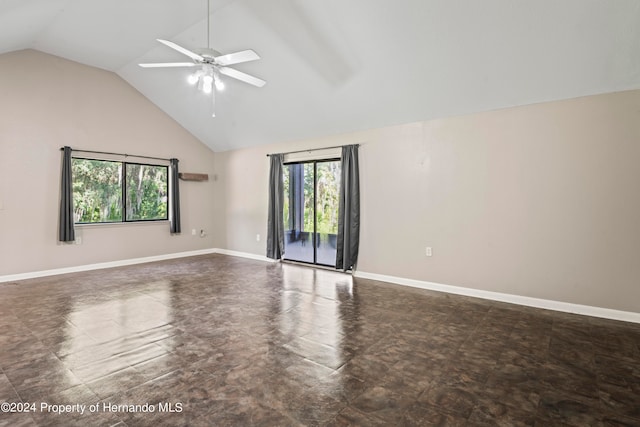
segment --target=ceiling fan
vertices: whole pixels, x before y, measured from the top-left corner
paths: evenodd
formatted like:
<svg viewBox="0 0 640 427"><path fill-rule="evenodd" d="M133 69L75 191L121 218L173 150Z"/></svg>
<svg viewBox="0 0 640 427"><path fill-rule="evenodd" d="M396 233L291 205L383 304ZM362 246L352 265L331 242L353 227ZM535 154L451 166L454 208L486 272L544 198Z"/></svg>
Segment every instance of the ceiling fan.
<svg viewBox="0 0 640 427"><path fill-rule="evenodd" d="M214 86L218 91L225 89L221 74L258 87L264 86L267 82L256 77L237 70L228 66L260 59L259 55L254 50L245 50L223 55L219 52L210 48L210 4L207 0L207 48L199 49L195 52L185 48L173 42L161 39L156 39L161 43L191 58L192 62L146 63L140 63L139 66L145 68L169 68L186 67L199 68L186 79L190 84L195 85L206 94L211 94L213 107L212 116L215 117L215 95Z"/></svg>

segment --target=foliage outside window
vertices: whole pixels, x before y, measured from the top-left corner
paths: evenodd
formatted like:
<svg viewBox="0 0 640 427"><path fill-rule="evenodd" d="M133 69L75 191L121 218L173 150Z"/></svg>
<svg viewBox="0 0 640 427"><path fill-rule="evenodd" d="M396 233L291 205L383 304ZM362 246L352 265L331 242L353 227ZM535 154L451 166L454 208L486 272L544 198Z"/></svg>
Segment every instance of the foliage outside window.
<svg viewBox="0 0 640 427"><path fill-rule="evenodd" d="M168 220L168 167L164 166L101 160L77 158L72 158L73 199L74 203L74 219L76 223L105 223L156 220Z"/></svg>
<svg viewBox="0 0 640 427"><path fill-rule="evenodd" d="M302 197L304 205L300 207L303 213L303 222L301 231L314 231L314 212L316 216L316 232L323 234L337 234L338 225L339 193L339 185L341 177L341 165L339 161L319 161L316 168L317 200L314 208L314 181L313 177L314 171L314 162L285 164L283 178L284 195L283 202L284 225L290 229L294 228L290 218L290 199L292 174L299 168L303 178Z"/></svg>

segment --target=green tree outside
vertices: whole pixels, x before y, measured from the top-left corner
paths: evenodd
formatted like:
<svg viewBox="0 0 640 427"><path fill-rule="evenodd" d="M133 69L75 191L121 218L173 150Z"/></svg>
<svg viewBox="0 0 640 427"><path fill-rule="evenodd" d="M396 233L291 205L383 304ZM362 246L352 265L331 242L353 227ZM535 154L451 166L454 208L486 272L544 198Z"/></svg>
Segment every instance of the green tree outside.
<svg viewBox="0 0 640 427"><path fill-rule="evenodd" d="M314 193L314 182L313 177L314 163L305 163L300 165L303 169L304 218L302 232L313 232L314 226L314 212L316 213L317 225L317 232L323 234L337 234L339 199L339 185L341 177L340 161L317 162L317 185L315 210L313 197ZM290 171L290 167L284 166L284 216L285 224L288 224L289 213Z"/></svg>
<svg viewBox="0 0 640 427"><path fill-rule="evenodd" d="M72 163L74 210L74 218L76 223L123 222L123 211L126 210L126 220L132 221L137 220L167 219L167 167L99 160L73 158ZM127 200L123 209L123 165L126 165L126 188Z"/></svg>

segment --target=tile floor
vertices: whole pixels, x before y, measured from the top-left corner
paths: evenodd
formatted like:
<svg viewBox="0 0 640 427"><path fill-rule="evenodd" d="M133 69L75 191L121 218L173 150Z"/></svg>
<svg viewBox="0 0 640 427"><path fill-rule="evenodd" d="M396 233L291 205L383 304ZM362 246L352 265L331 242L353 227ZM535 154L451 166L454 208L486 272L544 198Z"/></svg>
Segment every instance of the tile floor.
<svg viewBox="0 0 640 427"><path fill-rule="evenodd" d="M212 255L0 284L0 400L17 409L20 403L36 404L35 412L0 413L0 426L93 426L230 425L247 426L327 425L334 426L445 425L640 426L640 325L590 318L407 288L294 265L271 264L220 255ZM70 411L85 405L85 413L56 414L51 405L76 405Z"/></svg>

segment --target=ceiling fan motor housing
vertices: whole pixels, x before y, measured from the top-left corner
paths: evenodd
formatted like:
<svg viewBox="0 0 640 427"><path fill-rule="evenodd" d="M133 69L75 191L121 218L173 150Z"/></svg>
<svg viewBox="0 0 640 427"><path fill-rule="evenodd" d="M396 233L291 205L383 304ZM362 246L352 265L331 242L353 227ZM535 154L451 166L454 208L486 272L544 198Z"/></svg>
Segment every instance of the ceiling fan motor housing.
<svg viewBox="0 0 640 427"><path fill-rule="evenodd" d="M220 64L216 64L215 58L223 55L219 52L215 50L211 49L200 49L196 52L204 59L202 63L219 65Z"/></svg>

